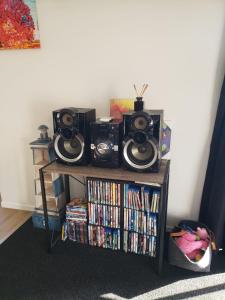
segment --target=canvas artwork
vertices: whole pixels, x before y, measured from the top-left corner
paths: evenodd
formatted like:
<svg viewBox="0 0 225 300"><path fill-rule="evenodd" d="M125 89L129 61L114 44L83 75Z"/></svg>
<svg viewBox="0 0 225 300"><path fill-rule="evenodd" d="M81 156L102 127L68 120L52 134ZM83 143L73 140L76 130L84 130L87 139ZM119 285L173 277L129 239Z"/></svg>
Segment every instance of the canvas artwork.
<svg viewBox="0 0 225 300"><path fill-rule="evenodd" d="M110 116L117 120L123 120L123 113L125 113L129 111L134 109L134 99L110 99Z"/></svg>
<svg viewBox="0 0 225 300"><path fill-rule="evenodd" d="M36 4L36 0L0 0L0 50L7 49L25 49L40 48L40 40L39 35L37 15Z"/></svg>

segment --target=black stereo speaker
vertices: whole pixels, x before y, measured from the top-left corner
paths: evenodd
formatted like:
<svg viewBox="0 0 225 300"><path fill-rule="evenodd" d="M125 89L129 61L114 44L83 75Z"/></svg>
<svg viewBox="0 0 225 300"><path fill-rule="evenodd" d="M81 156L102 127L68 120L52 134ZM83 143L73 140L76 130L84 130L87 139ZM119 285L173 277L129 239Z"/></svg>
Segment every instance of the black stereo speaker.
<svg viewBox="0 0 225 300"><path fill-rule="evenodd" d="M96 113L95 109L77 108L69 107L53 111L54 140L53 140L55 153L59 160L67 164L80 165L84 165L89 163L91 158L90 147L90 123L96 120Z"/></svg>
<svg viewBox="0 0 225 300"><path fill-rule="evenodd" d="M103 167L116 168L120 166L121 162L122 137L122 122L120 121L113 120L106 122L99 120L91 124L91 152L92 164L95 166Z"/></svg>
<svg viewBox="0 0 225 300"><path fill-rule="evenodd" d="M160 167L161 151L162 126L163 120L163 110L143 110L145 111L129 112L124 114L123 117L124 134L123 145L123 163L126 168L140 172L158 172Z"/></svg>

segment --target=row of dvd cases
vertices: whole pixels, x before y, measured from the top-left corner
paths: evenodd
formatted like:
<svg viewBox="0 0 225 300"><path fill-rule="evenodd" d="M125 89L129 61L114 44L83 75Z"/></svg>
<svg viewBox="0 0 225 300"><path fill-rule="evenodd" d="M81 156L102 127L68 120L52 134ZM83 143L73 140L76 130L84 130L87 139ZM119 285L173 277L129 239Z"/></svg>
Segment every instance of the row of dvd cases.
<svg viewBox="0 0 225 300"><path fill-rule="evenodd" d="M158 232L158 218L160 203L160 190L158 187L146 185L129 183L118 182L110 180L104 180L92 178L87 178L88 221L88 242L90 245L117 250L122 249L126 252L129 252L156 257L157 253L156 249Z"/></svg>

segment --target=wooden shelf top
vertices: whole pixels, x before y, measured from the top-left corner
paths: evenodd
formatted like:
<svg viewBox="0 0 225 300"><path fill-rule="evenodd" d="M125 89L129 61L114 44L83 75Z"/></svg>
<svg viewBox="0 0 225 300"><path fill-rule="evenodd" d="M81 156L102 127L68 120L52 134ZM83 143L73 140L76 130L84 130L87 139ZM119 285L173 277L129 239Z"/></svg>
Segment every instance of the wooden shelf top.
<svg viewBox="0 0 225 300"><path fill-rule="evenodd" d="M105 179L109 179L125 181L129 181L138 183L153 184L158 184L160 185L164 183L165 177L168 173L168 171L170 160L162 160L160 170L158 173L140 173L127 170L121 168L115 169L103 168L95 167L91 165L85 166L71 166L65 165L56 161L49 165L45 167L43 171L48 173L52 172L53 173L57 173L65 175L80 176L89 177L93 177Z"/></svg>

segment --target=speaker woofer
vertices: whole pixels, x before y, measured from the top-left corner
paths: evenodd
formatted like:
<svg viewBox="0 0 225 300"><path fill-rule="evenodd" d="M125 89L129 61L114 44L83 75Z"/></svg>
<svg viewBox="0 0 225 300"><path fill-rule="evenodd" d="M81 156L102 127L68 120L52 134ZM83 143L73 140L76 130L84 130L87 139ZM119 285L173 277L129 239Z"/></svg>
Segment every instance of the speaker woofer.
<svg viewBox="0 0 225 300"><path fill-rule="evenodd" d="M153 139L149 139L144 142L144 143L140 144L136 143L133 139L129 139L125 144L123 150L123 156L128 165L129 165L133 168L139 170L143 170L147 169L153 165L156 161L158 157L158 148L157 144Z"/></svg>
<svg viewBox="0 0 225 300"><path fill-rule="evenodd" d="M81 134L76 134L69 140L60 135L56 135L54 139L54 148L56 153L59 157L62 160L69 163L73 163L79 161L83 155L84 151L84 140Z"/></svg>

